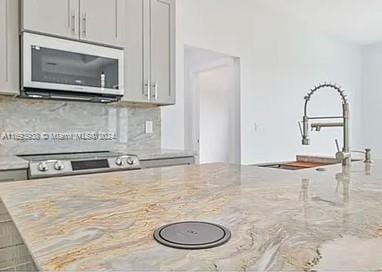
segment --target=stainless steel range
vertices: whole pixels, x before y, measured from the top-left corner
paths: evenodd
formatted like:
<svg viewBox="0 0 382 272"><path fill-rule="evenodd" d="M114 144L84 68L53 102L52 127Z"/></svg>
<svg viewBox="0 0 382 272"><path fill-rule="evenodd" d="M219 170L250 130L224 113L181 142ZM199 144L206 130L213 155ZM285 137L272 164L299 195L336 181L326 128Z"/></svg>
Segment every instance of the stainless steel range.
<svg viewBox="0 0 382 272"><path fill-rule="evenodd" d="M45 178L50 177L75 175L119 171L136 170L141 168L139 160L136 155L131 155L106 151L102 152L73 153L53 154L27 155L18 156L29 161L28 179Z"/></svg>

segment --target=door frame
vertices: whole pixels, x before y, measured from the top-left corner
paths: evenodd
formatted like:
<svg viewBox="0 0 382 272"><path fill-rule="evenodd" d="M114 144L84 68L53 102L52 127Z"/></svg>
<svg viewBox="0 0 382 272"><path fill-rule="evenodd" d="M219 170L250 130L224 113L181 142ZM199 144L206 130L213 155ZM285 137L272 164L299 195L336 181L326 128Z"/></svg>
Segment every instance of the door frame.
<svg viewBox="0 0 382 272"><path fill-rule="evenodd" d="M190 89L192 99L191 103L192 107L191 109L192 119L191 129L192 133L192 143L193 151L195 155L195 163L200 164L200 102L200 88L199 84L198 77L201 73L203 73L222 68L232 66L235 73L234 77L238 84L238 102L240 99L240 59L235 57L228 56L217 61L210 63L204 67L200 67L190 72L192 85ZM239 130L240 132L237 163L241 164L241 106L240 101L237 113L239 116Z"/></svg>

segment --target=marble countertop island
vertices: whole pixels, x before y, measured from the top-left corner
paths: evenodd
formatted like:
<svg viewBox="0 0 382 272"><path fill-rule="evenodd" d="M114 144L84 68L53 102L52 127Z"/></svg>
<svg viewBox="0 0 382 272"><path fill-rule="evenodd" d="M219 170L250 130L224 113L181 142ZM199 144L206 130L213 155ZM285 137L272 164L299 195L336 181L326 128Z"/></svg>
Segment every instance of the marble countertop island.
<svg viewBox="0 0 382 272"><path fill-rule="evenodd" d="M173 167L169 168L49 179L11 183L0 185L0 195L38 267L44 271L308 271L382 271L382 161L376 161L372 164L355 163L348 169L338 165L327 167L325 172L319 172L313 169L296 171L279 170L245 166L216 164ZM168 248L157 243L152 236L155 229L165 224L185 220L202 220L223 225L232 231L231 241L220 247L193 251Z"/></svg>

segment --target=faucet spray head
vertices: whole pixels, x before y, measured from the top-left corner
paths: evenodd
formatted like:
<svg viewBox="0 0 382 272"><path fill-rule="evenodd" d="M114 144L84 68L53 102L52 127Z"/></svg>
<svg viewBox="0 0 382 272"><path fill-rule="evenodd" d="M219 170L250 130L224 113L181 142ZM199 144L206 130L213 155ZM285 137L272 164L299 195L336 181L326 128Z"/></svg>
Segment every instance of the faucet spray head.
<svg viewBox="0 0 382 272"><path fill-rule="evenodd" d="M309 133L309 120L307 116L305 115L303 118L302 124L302 128L299 122L300 128L300 130L302 138L302 145L310 145Z"/></svg>
<svg viewBox="0 0 382 272"><path fill-rule="evenodd" d="M310 140L308 134L308 130L305 128L309 125L307 125L307 120L306 122L304 117L304 121L300 122L298 122L298 124L299 126L302 139L302 144L305 145L310 145ZM303 128L301 124L301 122L303 124Z"/></svg>

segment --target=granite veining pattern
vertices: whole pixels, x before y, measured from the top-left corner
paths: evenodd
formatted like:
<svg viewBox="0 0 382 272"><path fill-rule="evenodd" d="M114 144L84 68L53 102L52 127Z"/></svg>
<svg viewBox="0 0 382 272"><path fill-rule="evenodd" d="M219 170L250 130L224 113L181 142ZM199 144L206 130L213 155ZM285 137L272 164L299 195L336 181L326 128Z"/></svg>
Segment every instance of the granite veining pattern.
<svg viewBox="0 0 382 272"><path fill-rule="evenodd" d="M327 172L318 172L313 169L294 171L269 169L247 166L216 164L185 166L120 173L113 173L11 183L0 185L0 195L39 268L44 271L311 271L331 271L335 270L360 271L378 271L382 269L382 160L370 165L358 162L346 169L339 165L327 167ZM224 225L232 231L232 238L227 244L213 249L190 251L167 248L154 241L152 234L155 229L165 224L185 220L202 220Z"/></svg>
<svg viewBox="0 0 382 272"><path fill-rule="evenodd" d="M13 155L69 152L102 151L128 148L139 149L143 147L147 149L158 149L161 145L161 120L160 107L132 107L122 103L105 104L67 101L40 100L24 99L4 96L0 96L0 155ZM98 140L58 139L54 138L35 140L14 140L4 137L5 133L17 134L33 133L38 135L46 133L47 135L56 134L67 134L94 133L110 133L116 137L110 140L96 139ZM145 134L145 121L153 121L153 134Z"/></svg>
<svg viewBox="0 0 382 272"><path fill-rule="evenodd" d="M161 150L161 120L160 107L133 107L120 103L106 105L102 104L65 101L53 101L22 99L4 96L0 96L0 170L26 169L29 163L15 155L35 154L64 153L98 151L112 151L138 155L141 160L146 160L194 156L193 152L181 150ZM100 140L79 141L75 140L60 140L54 139L34 141L16 141L5 138L4 133L86 133L89 132L110 132L116 135L115 139L106 141ZM153 121L153 134L145 134L145 121Z"/></svg>

